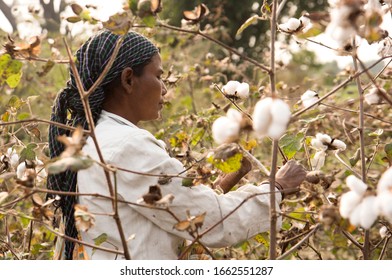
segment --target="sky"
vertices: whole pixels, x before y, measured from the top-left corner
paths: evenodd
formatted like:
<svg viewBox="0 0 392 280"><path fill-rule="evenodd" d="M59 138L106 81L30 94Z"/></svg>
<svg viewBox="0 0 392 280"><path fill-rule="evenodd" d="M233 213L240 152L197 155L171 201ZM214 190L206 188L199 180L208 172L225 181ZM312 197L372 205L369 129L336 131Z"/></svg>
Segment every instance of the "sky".
<svg viewBox="0 0 392 280"><path fill-rule="evenodd" d="M77 0L76 2L81 5L92 4L98 7L96 10L92 10L92 16L101 20L107 20L109 16L121 11L124 0ZM336 61L340 67L344 67L349 64L353 63L351 57L338 57L335 52L317 44L307 43L306 47L310 50L314 51L317 55L318 59L321 63L325 62ZM378 45L373 43L370 47L365 41L359 49L359 57L365 61L367 60L371 61L379 58L377 54ZM22 38L27 38L36 35L40 35L41 31L39 27L38 23L33 24L34 20L32 17L31 23L26 23L23 28L19 28L19 32ZM32 5L39 6L39 0L3 0L8 4L13 3L22 3L23 6L19 12L20 14L19 18L26 18L27 11L28 7ZM383 17L385 18L382 27L392 35L392 19L390 13ZM1 12L0 15L0 28L7 32L12 30L11 26ZM83 23L80 22L72 25L72 33L83 32L87 32L89 31L83 28ZM277 56L284 62L290 59L290 56L287 50L277 51ZM324 33L313 40L326 43L326 45L330 45L331 40ZM72 9L68 6L64 13L64 16L69 16L73 15ZM298 50L303 47L296 44L292 44L289 50ZM61 0L56 0L54 1L58 2Z"/></svg>

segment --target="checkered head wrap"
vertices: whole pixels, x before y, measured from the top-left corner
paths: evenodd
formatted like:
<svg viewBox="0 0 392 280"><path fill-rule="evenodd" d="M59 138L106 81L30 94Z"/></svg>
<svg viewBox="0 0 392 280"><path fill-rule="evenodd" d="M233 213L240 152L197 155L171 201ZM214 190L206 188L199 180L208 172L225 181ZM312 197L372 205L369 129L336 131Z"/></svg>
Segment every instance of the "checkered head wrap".
<svg viewBox="0 0 392 280"><path fill-rule="evenodd" d="M102 110L102 106L105 96L103 87L108 84L120 75L124 69L128 67L132 68L146 62L151 59L154 54L158 53L157 47L145 37L138 33L134 32L129 32L125 36L117 56L111 68L100 85L89 97L89 101L94 121L97 121ZM92 37L80 47L76 54L76 64L84 89L88 90L98 78L110 59L116 45L116 41L121 37L107 30L104 30ZM84 110L72 71L70 71L70 79L67 83L66 87L58 94L53 107L51 117L51 121L69 125L74 127L80 125L88 130L88 126ZM62 173L48 176L48 189L60 191L76 192L76 173L68 170ZM65 222L65 234L70 237L77 238L77 232L74 219L74 206L76 202L76 196L62 196L60 204ZM64 150L63 144L57 141L57 137L64 134L68 136L71 132L55 125L50 125L49 130L49 142L50 158L57 158ZM72 254L74 246L74 242L66 241L65 248L65 259L72 259Z"/></svg>

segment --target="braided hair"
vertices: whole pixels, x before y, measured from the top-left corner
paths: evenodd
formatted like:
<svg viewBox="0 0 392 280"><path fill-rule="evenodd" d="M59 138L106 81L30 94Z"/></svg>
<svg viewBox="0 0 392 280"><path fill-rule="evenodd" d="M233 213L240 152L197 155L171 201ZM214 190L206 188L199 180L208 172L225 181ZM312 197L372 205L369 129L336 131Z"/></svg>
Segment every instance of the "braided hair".
<svg viewBox="0 0 392 280"><path fill-rule="evenodd" d="M154 44L141 34L134 32L129 32L125 36L116 58L112 66L100 85L96 89L89 97L89 102L94 122L96 123L102 110L103 103L105 96L104 87L121 75L122 71L128 67L134 69L145 64L158 52L158 48ZM84 43L76 53L76 64L78 73L80 76L84 90L88 90L98 78L109 61L120 36L113 33L107 30L103 30ZM88 130L88 126L82 102L76 84L76 80L74 75L70 69L70 78L65 87L57 96L52 110L51 121L68 125L75 127L79 125ZM48 176L47 185L48 189L60 191L76 192L76 185L77 173L68 170L59 174L53 174ZM65 226L65 234L70 237L77 238L77 230L75 226L74 213L74 206L76 202L76 197L63 195L60 201L60 206L62 210ZM70 131L54 125L50 125L49 130L49 150L51 159L59 156L64 150L63 144L57 141L57 137L64 134L69 135ZM74 246L73 242L65 240L65 259L72 259L72 255Z"/></svg>

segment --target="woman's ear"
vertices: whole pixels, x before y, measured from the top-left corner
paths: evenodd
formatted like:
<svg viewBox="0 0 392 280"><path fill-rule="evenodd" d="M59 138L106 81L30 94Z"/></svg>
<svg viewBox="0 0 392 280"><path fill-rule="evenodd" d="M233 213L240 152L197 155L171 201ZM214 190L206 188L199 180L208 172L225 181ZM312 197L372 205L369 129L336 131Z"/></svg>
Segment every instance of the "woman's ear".
<svg viewBox="0 0 392 280"><path fill-rule="evenodd" d="M132 88L133 70L129 67L128 67L124 69L121 74L121 83L122 87L126 90L127 93L131 93L132 89Z"/></svg>

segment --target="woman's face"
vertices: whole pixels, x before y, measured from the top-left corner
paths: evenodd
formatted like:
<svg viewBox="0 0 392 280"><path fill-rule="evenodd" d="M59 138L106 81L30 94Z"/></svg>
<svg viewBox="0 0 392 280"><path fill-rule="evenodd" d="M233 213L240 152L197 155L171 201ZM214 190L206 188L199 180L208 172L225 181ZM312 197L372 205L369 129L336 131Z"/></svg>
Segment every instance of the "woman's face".
<svg viewBox="0 0 392 280"><path fill-rule="evenodd" d="M160 117L160 113L163 107L163 96L168 92L161 78L163 72L160 54L155 54L150 63L145 66L140 77L133 75L132 80L132 98L130 106L136 122L141 121L153 120Z"/></svg>

